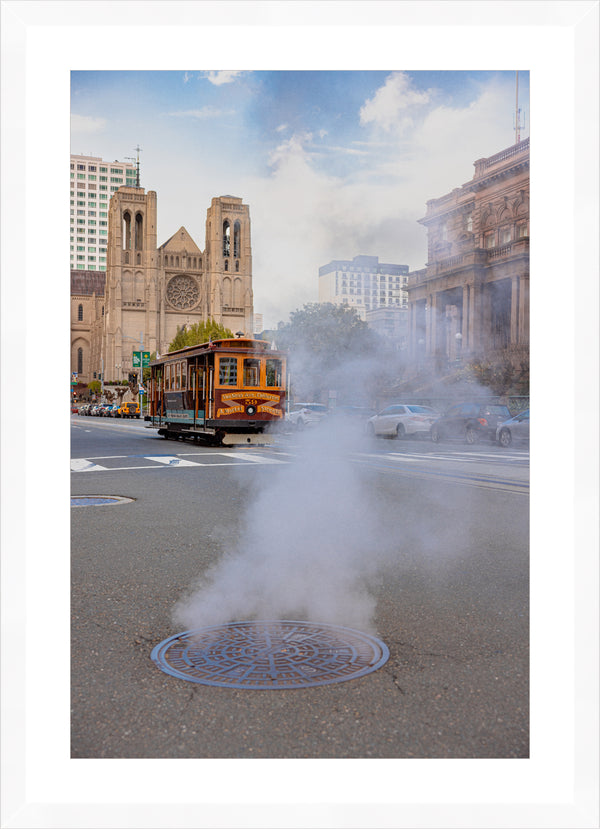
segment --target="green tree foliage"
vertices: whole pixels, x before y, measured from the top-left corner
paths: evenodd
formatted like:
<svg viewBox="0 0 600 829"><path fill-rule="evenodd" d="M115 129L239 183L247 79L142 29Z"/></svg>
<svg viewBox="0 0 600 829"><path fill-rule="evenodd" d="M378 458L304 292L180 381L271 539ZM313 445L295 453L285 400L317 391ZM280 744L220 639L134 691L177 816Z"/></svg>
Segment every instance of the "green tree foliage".
<svg viewBox="0 0 600 829"><path fill-rule="evenodd" d="M195 323L189 326L185 325L178 329L175 337L168 347L168 353L184 347L201 344L211 340L230 338L234 336L231 330L211 319L204 322Z"/></svg>
<svg viewBox="0 0 600 829"><path fill-rule="evenodd" d="M381 339L358 315L353 307L328 303L310 303L291 313L289 323L280 323L274 337L277 348L288 352L288 365L292 380L294 398L311 399L327 402L328 394L333 390L337 391L337 402L356 402L370 395L369 385L379 364L377 356L382 354L383 346Z"/></svg>
<svg viewBox="0 0 600 829"><path fill-rule="evenodd" d="M99 394L101 390L101 382L98 380L92 380L88 385L87 387L92 394Z"/></svg>

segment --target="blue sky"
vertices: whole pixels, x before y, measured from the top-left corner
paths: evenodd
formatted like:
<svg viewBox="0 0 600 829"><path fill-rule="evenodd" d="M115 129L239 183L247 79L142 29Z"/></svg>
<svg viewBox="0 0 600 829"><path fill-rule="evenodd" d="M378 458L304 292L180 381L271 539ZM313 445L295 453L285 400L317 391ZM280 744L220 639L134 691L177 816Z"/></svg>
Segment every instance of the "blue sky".
<svg viewBox="0 0 600 829"><path fill-rule="evenodd" d="M496 153L514 142L517 71L206 71L189 70L165 71L72 71L71 76L71 152L121 160L135 155L134 147L141 146L141 186L158 193L158 240L164 242L183 225L203 249L206 212L213 196L229 194L241 197L251 207L255 312L264 314L265 327L287 320L291 311L318 297L318 268L332 259L350 259L359 254L379 256L380 260L420 268L426 263L426 236L417 220L425 214L427 199L438 197L472 178L474 160ZM523 139L529 134L529 74L521 69L518 76Z"/></svg>

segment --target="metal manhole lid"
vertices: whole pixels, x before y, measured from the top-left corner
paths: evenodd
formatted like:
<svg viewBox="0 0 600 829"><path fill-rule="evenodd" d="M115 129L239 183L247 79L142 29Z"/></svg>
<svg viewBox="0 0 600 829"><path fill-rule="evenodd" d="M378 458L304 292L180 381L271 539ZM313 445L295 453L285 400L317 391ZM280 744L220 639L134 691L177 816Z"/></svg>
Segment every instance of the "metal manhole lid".
<svg viewBox="0 0 600 829"><path fill-rule="evenodd" d="M118 505L132 502L133 499L121 496L93 495L76 495L71 497L71 507L89 506Z"/></svg>
<svg viewBox="0 0 600 829"><path fill-rule="evenodd" d="M333 625L289 620L272 621L245 621L188 631L171 636L153 648L151 657L161 670L175 677L200 684L243 689L289 689L331 684L356 678L377 670L389 659L389 650L383 642L372 636L353 629Z"/></svg>

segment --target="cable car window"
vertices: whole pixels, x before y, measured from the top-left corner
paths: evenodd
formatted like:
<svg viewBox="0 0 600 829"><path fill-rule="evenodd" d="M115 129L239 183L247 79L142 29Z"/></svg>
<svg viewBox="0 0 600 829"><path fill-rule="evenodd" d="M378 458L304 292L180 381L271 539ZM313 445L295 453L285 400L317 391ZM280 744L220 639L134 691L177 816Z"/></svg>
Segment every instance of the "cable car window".
<svg viewBox="0 0 600 829"><path fill-rule="evenodd" d="M266 386L281 386L282 382L282 361L278 359L266 359Z"/></svg>
<svg viewBox="0 0 600 829"><path fill-rule="evenodd" d="M244 358L243 363L243 384L245 387L250 386L260 386L260 361L257 359Z"/></svg>
<svg viewBox="0 0 600 829"><path fill-rule="evenodd" d="M219 363L219 385L226 385L237 386L237 358L231 357L221 357Z"/></svg>
<svg viewBox="0 0 600 829"><path fill-rule="evenodd" d="M182 389L186 389L186 374L187 366L185 362L183 362L179 365L181 365L181 387Z"/></svg>
<svg viewBox="0 0 600 829"><path fill-rule="evenodd" d="M175 390L179 390L181 388L180 381L180 363L176 363L174 369L175 367Z"/></svg>

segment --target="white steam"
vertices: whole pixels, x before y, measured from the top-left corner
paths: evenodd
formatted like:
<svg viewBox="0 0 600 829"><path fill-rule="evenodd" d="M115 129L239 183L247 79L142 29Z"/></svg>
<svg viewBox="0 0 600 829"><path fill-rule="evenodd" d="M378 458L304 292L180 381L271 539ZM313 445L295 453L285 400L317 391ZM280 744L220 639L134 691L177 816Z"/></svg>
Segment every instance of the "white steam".
<svg viewBox="0 0 600 829"><path fill-rule="evenodd" d="M236 548L226 553L213 570L205 576L194 591L179 602L174 611L174 621L190 629L248 619L279 619L294 618L308 621L337 624L368 630L372 629L376 603L370 587L384 555L384 542L379 528L377 504L360 478L360 470L350 457L358 439L355 424L350 428L333 418L303 433L300 450L290 463L278 467L273 478L250 505Z"/></svg>

